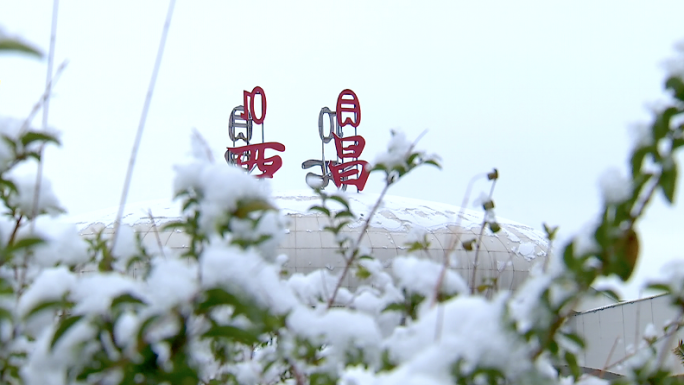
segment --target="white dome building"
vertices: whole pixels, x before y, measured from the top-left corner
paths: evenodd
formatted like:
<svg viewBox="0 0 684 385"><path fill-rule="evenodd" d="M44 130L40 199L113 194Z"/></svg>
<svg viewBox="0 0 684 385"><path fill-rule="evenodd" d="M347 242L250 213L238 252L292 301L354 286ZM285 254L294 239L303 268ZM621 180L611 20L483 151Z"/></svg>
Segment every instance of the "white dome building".
<svg viewBox="0 0 684 385"><path fill-rule="evenodd" d="M388 269L391 265L393 258L408 253L406 243L420 234L426 234L430 244L429 249L413 252L413 255L441 262L456 238L465 241L479 237L483 219L483 212L440 203L390 196L386 196L383 204L372 220L361 244ZM604 295L585 300L575 308L575 314L567 321L570 328L586 339L587 348L579 357L585 372L596 373L606 366L606 357L611 357L611 362L619 362L630 355L630 346L637 346L643 334L637 331L649 324L662 325L677 317L678 310L670 306L669 297L661 296L618 303ZM471 284L473 269L476 269L476 286L497 277L498 289L515 289L523 283L533 266L547 258L547 242L544 234L529 227L515 222L497 218L502 230L495 234L485 228L478 261L475 267L475 251L465 251L462 245L456 246L454 270L461 274L467 283ZM343 270L344 264L332 235L322 229L328 224L325 216L307 210L312 206L320 203L319 198L310 192L274 193L274 201L289 221L278 251L289 256L283 267L290 273L305 273L324 268L335 274ZM122 222L141 235L144 246L153 251L161 246L173 249L185 249L190 238L179 229L163 230L164 224L179 220L180 204L167 201L150 201L127 205ZM117 207L72 218L84 238L92 237L101 231L105 234L113 234ZM359 217L342 230L358 236L368 215L378 197L378 194L348 193L351 209ZM604 378L614 378L625 373L626 367L618 366L605 373ZM684 370L673 358L668 356L668 364L679 375ZM357 285L356 278L350 273L344 285L352 288ZM679 338L684 338L680 332L671 342L675 344Z"/></svg>
<svg viewBox="0 0 684 385"><path fill-rule="evenodd" d="M439 203L391 196L386 196L383 204L372 220L361 244L386 267L390 267L393 258L408 252L407 243L413 242L417 235L426 234L429 242L429 248L412 253L442 263L446 252L459 237L462 242L479 237L484 213ZM502 230L495 234L486 227L475 267L475 251L466 251L460 243L455 247L457 260L454 267L469 283L475 268L477 285L497 277L498 289L514 289L522 283L537 260L546 258L547 244L544 234L525 225L498 218ZM312 192L274 193L275 203L289 219L286 233L278 251L289 257L284 266L290 273L308 273L314 270L325 268L334 274L344 268L344 261L337 251L337 245L332 234L323 230L329 220L320 213L308 212L310 207L321 202ZM122 221L141 235L144 244L151 250L158 249L160 244L171 249L184 249L190 238L180 229L164 230L162 225L179 219L180 205L166 201L151 201L127 205ZM83 237L91 237L104 229L104 234L113 233L117 208L72 218ZM364 220L368 215L377 199L378 194L358 193L348 193L352 211L359 217L342 230L357 235L362 229ZM350 274L345 285L349 287L356 286L355 278Z"/></svg>

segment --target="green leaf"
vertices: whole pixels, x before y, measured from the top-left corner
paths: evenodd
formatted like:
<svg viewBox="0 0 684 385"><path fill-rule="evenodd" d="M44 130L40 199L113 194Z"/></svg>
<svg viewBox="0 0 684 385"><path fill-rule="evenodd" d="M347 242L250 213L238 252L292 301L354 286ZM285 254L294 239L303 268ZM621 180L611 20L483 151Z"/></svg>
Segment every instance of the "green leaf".
<svg viewBox="0 0 684 385"><path fill-rule="evenodd" d="M424 163L427 164L432 165L440 169L441 169L441 166L437 161L433 160L428 160Z"/></svg>
<svg viewBox="0 0 684 385"><path fill-rule="evenodd" d="M672 150L674 150L682 146L684 146L684 138L674 138L672 142ZM684 129L680 125L680 130Z"/></svg>
<svg viewBox="0 0 684 385"><path fill-rule="evenodd" d="M225 291L226 290L215 288L217 289L210 289L205 292L205 296L204 300L198 305L197 310L200 311L204 311L209 310L217 306L230 305L234 306L236 304L240 305L240 301L233 295Z"/></svg>
<svg viewBox="0 0 684 385"><path fill-rule="evenodd" d="M318 205L316 205L309 208L309 211L318 211L324 214L328 217L332 216L331 215L331 213L329 209L325 207Z"/></svg>
<svg viewBox="0 0 684 385"><path fill-rule="evenodd" d="M559 226L549 226L545 223L543 223L543 227L547 235L547 238L551 241L553 241L554 240L556 235L559 228Z"/></svg>
<svg viewBox="0 0 684 385"><path fill-rule="evenodd" d="M12 320L12 315L10 311L1 307L0 308L0 320L4 319L11 320Z"/></svg>
<svg viewBox="0 0 684 385"><path fill-rule="evenodd" d="M632 177L635 178L641 173L642 167L644 160L647 155L658 151L655 146L648 146L646 147L641 147L635 151L632 155L631 161Z"/></svg>
<svg viewBox="0 0 684 385"><path fill-rule="evenodd" d="M600 289L602 290L597 290L597 292L608 296L609 297L613 300L617 302L621 301L619 295L614 290L610 289Z"/></svg>
<svg viewBox="0 0 684 385"><path fill-rule="evenodd" d="M370 277L371 275L370 271L369 271L365 268L362 266L358 266L356 273L356 276L361 279L366 279Z"/></svg>
<svg viewBox="0 0 684 385"><path fill-rule="evenodd" d="M342 221L335 226L333 227L329 226L325 226L323 229L326 231L333 232L331 233L338 234L344 226L350 223L350 221Z"/></svg>
<svg viewBox="0 0 684 385"><path fill-rule="evenodd" d="M662 291L668 293L670 293L671 289L670 288L667 284L657 283L651 283L653 284L648 284L645 289L651 290Z"/></svg>
<svg viewBox="0 0 684 385"><path fill-rule="evenodd" d="M120 305L125 304L130 304L145 305L145 302L138 298L130 294L126 293L118 296L113 299L111 304L111 308L114 308Z"/></svg>
<svg viewBox="0 0 684 385"><path fill-rule="evenodd" d="M27 314L25 318L27 319L40 312L44 310L56 308L54 309L70 309L74 306L71 302L64 300L57 300L55 301L49 301L43 302L39 304L35 307Z"/></svg>
<svg viewBox="0 0 684 385"><path fill-rule="evenodd" d="M582 371L579 366L577 362L576 356L572 353L568 351L566 352L565 353L565 360L572 374L575 379L579 378L582 375Z"/></svg>
<svg viewBox="0 0 684 385"><path fill-rule="evenodd" d="M242 329L233 326L229 326L215 326L211 327L208 331L203 334L202 337L207 338L227 338L244 344L249 345L255 344L260 342L257 334L251 331Z"/></svg>
<svg viewBox="0 0 684 385"><path fill-rule="evenodd" d="M239 202L237 208L233 214L236 217L241 219L248 218L251 213L260 211L275 210L276 208L266 201L261 199L252 200L244 201Z"/></svg>
<svg viewBox="0 0 684 385"><path fill-rule="evenodd" d="M162 230L177 229L184 229L186 225L184 222L169 222L171 223L167 223L162 226Z"/></svg>
<svg viewBox="0 0 684 385"><path fill-rule="evenodd" d="M665 197L671 205L674 200L675 192L677 177L677 167L676 163L673 163L667 167L663 167L662 173L659 182L659 186Z"/></svg>
<svg viewBox="0 0 684 385"><path fill-rule="evenodd" d="M563 336L574 342L577 346L583 349L585 348L585 343L582 337L581 337L576 334L572 333L563 333Z"/></svg>
<svg viewBox="0 0 684 385"><path fill-rule="evenodd" d="M0 39L0 51L14 51L24 53L41 58L43 57L43 54L37 49L31 46L16 39Z"/></svg>
<svg viewBox="0 0 684 385"><path fill-rule="evenodd" d="M61 322L54 335L51 341L50 345L50 349L54 348L55 345L62 336L73 326L84 317L81 314L76 316L68 317Z"/></svg>
<svg viewBox="0 0 684 385"><path fill-rule="evenodd" d="M344 211L340 211L335 214L335 219L337 219L345 217L349 217L354 218L354 216L351 212L347 210L342 210Z"/></svg>
<svg viewBox="0 0 684 385"><path fill-rule="evenodd" d="M392 303L388 305L382 310L382 312L391 311L397 311L404 312L406 309L406 305L402 303Z"/></svg>
<svg viewBox="0 0 684 385"><path fill-rule="evenodd" d="M673 91L674 97L680 100L680 101L684 101L684 81L679 77L674 76L667 79L665 84L665 88Z"/></svg>
<svg viewBox="0 0 684 385"><path fill-rule="evenodd" d="M51 142L56 144L60 144L57 138L51 135L40 132L30 131L21 136L21 142L25 147L34 142L39 141L47 143Z"/></svg>
<svg viewBox="0 0 684 385"><path fill-rule="evenodd" d="M11 245L11 250L14 251L22 249L29 248L33 246L45 243L46 242L42 239L37 237L26 237L28 238L23 238L18 240Z"/></svg>
<svg viewBox="0 0 684 385"><path fill-rule="evenodd" d="M490 229L493 233L496 233L500 231L501 229L500 225L498 223L494 222L488 222Z"/></svg>
<svg viewBox="0 0 684 385"><path fill-rule="evenodd" d="M7 187L11 192L18 193L18 191L16 186L13 181L2 179L0 179L0 187Z"/></svg>
<svg viewBox="0 0 684 385"><path fill-rule="evenodd" d="M663 111L660 115L656 117L652 127L654 138L654 143L656 143L661 139L665 137L671 129L670 126L671 118L678 113L677 109L673 107L669 107Z"/></svg>
<svg viewBox="0 0 684 385"><path fill-rule="evenodd" d="M349 204L343 197L336 195L332 195L328 198L335 201L336 201L341 204L345 207L347 211L351 211Z"/></svg>
<svg viewBox="0 0 684 385"><path fill-rule="evenodd" d="M407 252L411 252L421 250L428 249L430 244L430 243L426 241L424 242L416 241L412 243L407 243L405 244L408 248Z"/></svg>
<svg viewBox="0 0 684 385"><path fill-rule="evenodd" d="M465 250L470 251L474 250L474 246L476 242L476 239L470 239L470 240L462 242L462 244Z"/></svg>

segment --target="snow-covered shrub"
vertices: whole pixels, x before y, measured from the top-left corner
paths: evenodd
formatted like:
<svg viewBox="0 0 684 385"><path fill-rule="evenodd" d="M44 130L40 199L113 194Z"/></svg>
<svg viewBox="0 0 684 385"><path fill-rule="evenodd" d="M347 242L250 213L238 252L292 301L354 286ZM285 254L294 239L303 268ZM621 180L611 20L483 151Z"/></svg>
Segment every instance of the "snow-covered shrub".
<svg viewBox="0 0 684 385"><path fill-rule="evenodd" d="M177 167L173 193L183 203L182 220L168 226L182 228L192 238L185 251L164 250L148 251L134 234L122 226L115 245L103 233L86 242L77 238L75 230L46 217L59 211L58 201L49 191L49 183L41 182L41 195L35 200L33 179L17 177L13 172L21 162L40 161L40 146L57 140L54 136L0 119L0 198L3 216L0 222L0 382L14 384L355 384L602 384L606 381L582 373L576 358L584 347L583 339L567 330L566 320L597 278L611 275L627 280L634 270L639 244L634 226L652 196L659 191L672 202L678 173L673 154L684 144L684 125L674 123L684 112L684 79L676 74L666 82L674 97L669 106L657 113L644 139L632 151L629 177L613 173L605 183L606 197L599 221L589 234L558 249L514 292L496 291L496 281L478 288L452 271L447 257L442 265L413 257L411 252L428 246L419 235L407 250L408 255L396 258L389 272L360 246L365 228L353 239L340 230L355 216L344 195L316 190L322 201L310 209L326 215L346 266L338 276L324 271L285 277L281 274L283 258L274 254L283 232L283 220L264 184L236 168L215 164L195 148L195 160ZM379 155L372 171L385 173L385 189L365 222L367 227L387 189L407 173L424 164L438 165L436 158L416 150L403 134L394 133L386 154ZM632 371L621 383L671 383L652 340L625 363ZM675 303L684 309L681 265L659 287L671 292ZM491 193L482 200L488 230L498 232ZM354 274L363 282L356 291L341 286L347 274ZM477 256L481 239L456 240ZM145 266L141 278L129 275L132 265ZM98 267L96 272L79 274L85 265ZM499 176L495 170L486 176L493 184ZM556 229L546 227L551 242ZM580 248L582 241L593 246Z"/></svg>

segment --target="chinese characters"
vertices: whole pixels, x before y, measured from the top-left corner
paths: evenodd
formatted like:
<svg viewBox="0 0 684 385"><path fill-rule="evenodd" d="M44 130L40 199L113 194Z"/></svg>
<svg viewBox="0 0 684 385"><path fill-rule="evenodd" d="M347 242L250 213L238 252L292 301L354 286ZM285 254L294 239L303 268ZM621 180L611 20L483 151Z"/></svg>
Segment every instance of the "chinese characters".
<svg viewBox="0 0 684 385"><path fill-rule="evenodd" d="M365 139L357 134L357 129L361 121L361 110L358 98L352 90L345 89L338 96L336 107L336 111L331 111L327 106L321 109L318 120L319 136L322 142L322 155L320 160L316 159L308 160L302 163L302 168L306 169L320 166L321 174L309 172L306 177L308 181L313 178L318 179L321 188L326 187L331 179L336 187L345 189L349 185L355 186L361 192L364 188L370 172L367 162L359 159L365 146ZM326 160L325 151L325 144L334 139L336 151L336 160ZM354 129L354 135L345 137L343 128L351 125ZM324 125L326 115L328 119L329 125L327 134L325 134Z"/></svg>
<svg viewBox="0 0 684 385"><path fill-rule="evenodd" d="M257 86L251 92L243 90L243 105L235 107L231 112L229 119L229 137L233 143L233 147L228 147L224 157L229 164L234 164L245 169L250 173L257 169L262 173L255 176L261 178L273 178L274 173L282 167L282 159L278 154L267 158L265 154L267 149L284 152L286 147L279 142L264 142L264 122L267 110L267 104L265 92L261 87ZM254 124L261 125L262 137L262 143L251 144ZM257 118L255 103L258 95L261 105L261 111ZM235 146L237 141L243 141L246 145L238 147ZM237 128L244 129L244 132L235 133Z"/></svg>

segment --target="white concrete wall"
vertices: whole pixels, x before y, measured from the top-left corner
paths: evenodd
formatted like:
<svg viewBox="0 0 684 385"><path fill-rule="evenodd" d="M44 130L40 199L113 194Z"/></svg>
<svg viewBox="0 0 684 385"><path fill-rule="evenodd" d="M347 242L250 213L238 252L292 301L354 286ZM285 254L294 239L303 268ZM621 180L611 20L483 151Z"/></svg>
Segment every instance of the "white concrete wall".
<svg viewBox="0 0 684 385"><path fill-rule="evenodd" d="M664 327L675 320L681 310L670 306L670 298L666 296L659 296L617 304L579 313L569 319L569 326L585 339L587 346L585 353L579 359L584 367L598 370L608 367L607 371L618 374L622 374L626 371L624 365L616 364L633 353L635 348L643 348L644 332L648 324L653 324L658 337L664 336ZM677 374L684 374L684 367L671 352L680 339L684 338L684 331L680 331L672 338L662 338L658 345L659 350L669 341L665 355L665 363Z"/></svg>

